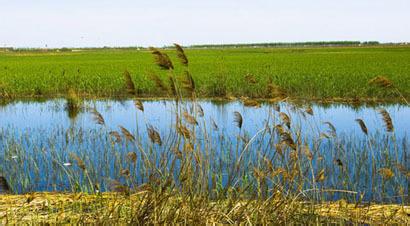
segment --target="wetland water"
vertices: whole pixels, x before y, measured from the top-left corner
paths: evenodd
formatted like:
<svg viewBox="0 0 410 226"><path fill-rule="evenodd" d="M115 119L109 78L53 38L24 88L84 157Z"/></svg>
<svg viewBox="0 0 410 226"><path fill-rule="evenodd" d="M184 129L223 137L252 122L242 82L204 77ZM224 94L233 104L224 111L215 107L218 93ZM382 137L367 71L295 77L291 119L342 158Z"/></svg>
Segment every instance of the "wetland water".
<svg viewBox="0 0 410 226"><path fill-rule="evenodd" d="M193 110L192 103L179 103L181 109L195 115L198 125L190 125L183 120L194 136L193 148L207 157L210 178L214 175L219 176L221 186L228 185L233 162L241 159L241 175L252 177L252 172L256 165L265 168L264 164L268 158L275 168L286 168L293 163L292 151L298 154L300 171L306 181L303 186L306 188L350 190L364 194L364 200L399 202L408 194L409 186L408 175L410 162L407 137L410 133L410 107L399 105L360 106L354 107L340 104L326 105L310 105L313 114L308 114L306 110L309 106L284 103L273 105L264 103L260 108L246 107L239 102L218 102L205 100L197 102L203 110L203 115ZM4 175L15 192L92 190L96 183L99 190L110 190L111 182L126 184L131 187L146 182L148 178L146 169L141 161L143 152L151 162L159 167L164 165L163 160L167 159L165 169L171 166L176 142L182 144L175 131L176 109L175 101L143 101L144 113L135 108L133 100L119 101L105 100L85 101L80 111L68 111L65 100L58 99L41 102L28 102L18 101L0 106L0 174ZM291 122L289 130L284 124L298 146L295 151L288 147L277 147L281 140L275 131L275 126L283 123L278 110L287 114ZM392 118L394 132L387 132L382 117L377 110L381 108L385 108ZM161 137L162 145L152 144L147 132L148 125L155 129ZM92 109L96 109L104 119L105 125L98 125L93 118ZM135 141L129 140L122 136L120 126L124 126L135 137ZM131 151L136 151L138 159L135 165L131 164L126 155ZM348 194L328 193L326 199L349 198ZM368 130L368 135L364 134L355 119L363 119ZM243 121L241 129L235 122L235 111L242 115ZM73 153L84 162L87 172L85 173L81 166L70 153ZM122 137L117 143L109 133L116 130ZM172 173L176 176L180 166L177 160ZM130 169L131 176L123 176L121 169ZM279 176L267 183L283 180L283 176ZM320 174L322 170L325 176L319 181ZM390 169L393 175L386 173L384 169ZM237 179L237 184L242 183L242 179ZM293 186L288 183L289 189Z"/></svg>

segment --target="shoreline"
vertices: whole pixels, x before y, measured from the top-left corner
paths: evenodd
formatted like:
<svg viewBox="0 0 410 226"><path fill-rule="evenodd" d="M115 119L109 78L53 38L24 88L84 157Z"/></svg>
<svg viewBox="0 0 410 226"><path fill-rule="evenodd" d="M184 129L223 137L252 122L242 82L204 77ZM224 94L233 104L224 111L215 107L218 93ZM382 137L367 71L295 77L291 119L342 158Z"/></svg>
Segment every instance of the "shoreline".
<svg viewBox="0 0 410 226"><path fill-rule="evenodd" d="M387 98L383 99L377 98L343 98L339 97L329 98L294 98L290 97L286 98L256 98L229 96L222 96L218 97L214 96L206 96L202 97L197 97L195 101L213 101L228 102L241 101L243 98L253 100L263 103L272 103L287 102L299 104L307 103L314 104L337 104L360 105L396 104L406 105L402 98ZM133 96L127 95L109 96L111 95L103 96L98 96L87 94L81 94L76 97L85 101L90 100L112 101L131 100L152 101L175 100L175 97L163 96ZM0 97L0 102L11 103L18 101L27 101L40 102L49 100L64 99L71 98L67 95L62 95L41 96L26 96L4 97ZM182 97L186 101L192 101L191 97Z"/></svg>
<svg viewBox="0 0 410 226"><path fill-rule="evenodd" d="M146 189L135 193L129 194L109 192L97 194L45 192L40 192L20 195L0 194L0 223L4 224L23 223L96 223L101 222L138 223L132 218L133 214L137 214L145 208L137 209L136 206L143 206L150 200L149 195L159 195ZM282 216L277 216L287 220L302 218L312 223L345 223L376 224L385 223L406 224L410 223L410 206L395 204L360 204L348 203L343 199L338 201L315 204L303 202L288 202L291 200L281 200L285 204L280 207ZM192 197L201 201L202 206L190 207L183 204L193 199L179 195L174 195L159 206L152 206L154 213L156 208L163 208L164 214L168 213L167 207L173 209L178 202L179 207L176 211L186 212L184 218L185 222L193 222L210 223L242 223L251 222L248 215L248 211L252 211L252 203L257 204L261 202L272 203L279 203L279 201L271 200L239 200L227 206L225 202L230 202L230 200L209 200L199 197ZM195 213L189 212L200 209L205 211L210 205L211 207L203 218L193 219ZM161 216L157 215L158 219L144 219L144 222L160 223ZM237 216L243 222L233 221L233 216L241 213L243 217ZM176 222L184 222L180 219L172 219ZM259 213L265 210L259 208ZM266 209L270 208L266 204Z"/></svg>

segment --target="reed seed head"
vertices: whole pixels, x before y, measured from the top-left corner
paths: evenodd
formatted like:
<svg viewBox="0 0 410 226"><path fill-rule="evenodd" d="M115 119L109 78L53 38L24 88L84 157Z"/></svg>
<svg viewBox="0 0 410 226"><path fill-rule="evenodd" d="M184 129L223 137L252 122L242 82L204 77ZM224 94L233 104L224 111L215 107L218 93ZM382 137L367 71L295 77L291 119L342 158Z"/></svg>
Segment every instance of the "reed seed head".
<svg viewBox="0 0 410 226"><path fill-rule="evenodd" d="M105 121L102 115L95 109L94 109L90 112L93 114L93 118L96 123L101 125L105 125Z"/></svg>
<svg viewBox="0 0 410 226"><path fill-rule="evenodd" d="M389 132L393 132L394 128L392 120L389 113L384 109L380 109L379 112L382 116L382 118L385 124L386 130Z"/></svg>
<svg viewBox="0 0 410 226"><path fill-rule="evenodd" d="M187 112L185 112L187 111L183 112L183 116L186 121L187 122L192 125L198 125L198 123L196 119L194 118L196 117L194 117Z"/></svg>
<svg viewBox="0 0 410 226"><path fill-rule="evenodd" d="M135 107L141 111L144 112L144 108L143 104L140 100L136 99L135 98L134 103Z"/></svg>
<svg viewBox="0 0 410 226"><path fill-rule="evenodd" d="M115 138L114 142L119 143L123 142L122 141L122 139L120 135L117 131L113 131L109 132L109 135L114 138Z"/></svg>
<svg viewBox="0 0 410 226"><path fill-rule="evenodd" d="M72 159L76 161L78 167L84 171L85 169L86 171L86 166L82 159L74 153L71 153L69 154Z"/></svg>
<svg viewBox="0 0 410 226"><path fill-rule="evenodd" d="M179 59L181 63L182 64L186 66L188 66L188 59L182 47L178 44L174 43L175 49L176 47L177 56Z"/></svg>
<svg viewBox="0 0 410 226"><path fill-rule="evenodd" d="M291 126L291 121L289 116L285 113L284 112L280 112L279 115L284 124L288 127L289 130Z"/></svg>
<svg viewBox="0 0 410 226"><path fill-rule="evenodd" d="M131 132L130 132L125 128L121 126L119 126L120 129L122 133L126 139L127 140L132 142L135 141L135 137L133 136Z"/></svg>
<svg viewBox="0 0 410 226"><path fill-rule="evenodd" d="M376 77L370 80L369 83L369 84L378 86L382 88L389 88L393 87L393 83L388 78L384 76L376 76Z"/></svg>
<svg viewBox="0 0 410 226"><path fill-rule="evenodd" d="M137 156L136 152L128 152L127 155L128 160L134 163L135 164L137 160Z"/></svg>
<svg viewBox="0 0 410 226"><path fill-rule="evenodd" d="M234 121L239 129L241 129L243 124L243 118L241 114L239 112L235 111L234 114Z"/></svg>
<svg viewBox="0 0 410 226"><path fill-rule="evenodd" d="M164 84L161 78L155 73L151 73L150 72L149 77L155 84L158 89L163 91L164 92L168 92L168 86Z"/></svg>
<svg viewBox="0 0 410 226"><path fill-rule="evenodd" d="M394 174L392 170L388 168L380 168L378 172L379 172L379 173L382 177L384 180L388 180L394 177Z"/></svg>
<svg viewBox="0 0 410 226"><path fill-rule="evenodd" d="M162 69L167 70L173 69L174 68L172 62L169 57L166 53L163 53L157 49L152 47L150 47L151 53L153 54L155 63Z"/></svg>
<svg viewBox="0 0 410 226"><path fill-rule="evenodd" d="M356 119L355 121L359 123L357 124L359 124L362 131L365 135L368 135L368 130L366 126L366 125L362 119Z"/></svg>
<svg viewBox="0 0 410 226"><path fill-rule="evenodd" d="M177 128L179 133L183 136L184 136L185 139L190 139L191 137L191 133L187 127L181 124L179 124Z"/></svg>
<svg viewBox="0 0 410 226"><path fill-rule="evenodd" d="M312 116L314 115L314 114L313 110L311 106L308 106L305 110L306 113Z"/></svg>
<svg viewBox="0 0 410 226"><path fill-rule="evenodd" d="M148 125L147 128L148 135L150 139L153 142L151 143L156 143L160 146L162 145L162 141L159 133L152 125Z"/></svg>

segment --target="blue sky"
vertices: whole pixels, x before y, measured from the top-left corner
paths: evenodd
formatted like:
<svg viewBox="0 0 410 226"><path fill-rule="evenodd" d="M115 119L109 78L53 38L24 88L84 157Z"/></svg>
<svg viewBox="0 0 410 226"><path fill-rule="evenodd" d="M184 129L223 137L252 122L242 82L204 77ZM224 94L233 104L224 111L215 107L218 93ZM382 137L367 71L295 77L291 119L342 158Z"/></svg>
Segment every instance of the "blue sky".
<svg viewBox="0 0 410 226"><path fill-rule="evenodd" d="M113 1L99 0L62 0L58 1L44 0L31 1L15 0L11 1L0 0L0 46L29 47L56 47L141 46L161 46L176 42L186 45L192 44L217 43L283 42L333 40L376 40L384 42L393 42L410 41L410 0L345 0L341 1L323 0L281 0L210 0L204 1L173 0L150 0L145 1L117 0Z"/></svg>

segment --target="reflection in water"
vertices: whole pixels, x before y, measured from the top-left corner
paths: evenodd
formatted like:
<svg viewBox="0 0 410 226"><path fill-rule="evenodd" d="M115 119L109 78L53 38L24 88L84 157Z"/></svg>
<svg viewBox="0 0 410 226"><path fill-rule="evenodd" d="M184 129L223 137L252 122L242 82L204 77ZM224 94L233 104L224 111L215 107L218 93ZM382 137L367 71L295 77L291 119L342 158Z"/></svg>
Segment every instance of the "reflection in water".
<svg viewBox="0 0 410 226"><path fill-rule="evenodd" d="M109 128L115 129L119 125L125 125L131 131L135 130L138 124L143 124L147 121L163 130L167 130L173 118L171 114L175 111L172 101L144 101L145 112L144 117L135 117L139 112L134 106L133 101L91 101L85 102L83 108L64 100L51 100L39 102L16 102L0 107L0 124L2 128L9 126L14 127L20 131L38 128L51 129L57 126L64 127L69 127L71 122L69 118L79 117L76 125L85 128L96 128L88 111L94 107L105 117ZM338 133L361 136L361 131L355 119L359 118L363 119L370 133L383 132L383 121L377 109L385 108L389 113L393 121L396 137L404 137L410 133L410 121L406 120L410 114L410 108L402 105L385 105L353 107L341 104L312 105L314 116L310 118L308 114L301 115L308 105L288 105L281 103L280 110L290 115L293 121L300 122L302 127L307 126L305 119L315 122L320 129L328 128L323 122L329 121L334 125ZM233 121L233 111L239 111L245 119L244 126L247 131L251 133L264 126L264 121L275 107L266 103L260 108L251 108L245 107L239 102L207 101L199 102L205 113L205 119L212 119L224 129L231 132L235 129Z"/></svg>
<svg viewBox="0 0 410 226"><path fill-rule="evenodd" d="M253 178L256 165L268 171L267 158L276 170L276 177L266 183L273 183L277 180L283 181L287 178L304 178L304 188L352 190L364 194L365 199L379 201L400 201L408 191L408 142L407 137L410 127L410 120L405 120L410 114L410 107L398 105L352 108L345 105L298 105L282 103L277 105L264 104L259 108L248 108L237 102L223 102L199 101L204 117L196 117L197 125L191 125L187 119L183 119L186 128L190 133L185 132L196 139L190 150L200 150L209 167L210 187L214 186L213 174L220 175L220 186L227 186L235 176L228 176L235 162L240 160L242 176ZM148 178L143 164L144 158L149 158L153 165L170 167L171 161L164 163L163 160L174 156L181 156L189 143L180 136L182 127L176 123L174 101L143 101L144 112L137 110L133 101L87 101L82 104L69 100L50 100L45 102L16 102L0 107L0 160L4 163L0 167L0 172L7 177L15 191L22 192L44 190L91 190L89 180L95 180L103 190L109 189L109 181L114 180L128 182L121 173L127 168L136 179L130 185L144 183ZM283 146L283 135L277 134L278 126L284 121L278 110L289 116L289 130L284 123L284 130L288 131L297 148ZM388 111L393 121L394 133L386 133L382 118L377 109L383 107ZM147 129L150 125L160 136L162 145L152 144ZM90 109L96 109L104 119L104 125L96 124ZM234 112L239 112L243 119L242 128L236 127ZM129 152L135 152L137 159L134 167L127 159ZM363 133L356 119L363 119L369 134ZM75 163L80 158L87 167L86 175ZM191 103L183 103L183 109L191 114L193 108ZM326 198L345 198L343 194L330 193ZM181 163L175 162L172 169L178 172ZM283 172L290 172L295 167L297 175L291 176ZM284 184L291 190L294 185L288 181ZM178 141L182 145L180 150L174 147ZM297 158L299 162L297 167L293 164ZM120 126L130 132L128 136ZM131 136L136 140L127 139ZM79 158L72 158L73 154Z"/></svg>

